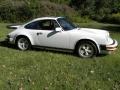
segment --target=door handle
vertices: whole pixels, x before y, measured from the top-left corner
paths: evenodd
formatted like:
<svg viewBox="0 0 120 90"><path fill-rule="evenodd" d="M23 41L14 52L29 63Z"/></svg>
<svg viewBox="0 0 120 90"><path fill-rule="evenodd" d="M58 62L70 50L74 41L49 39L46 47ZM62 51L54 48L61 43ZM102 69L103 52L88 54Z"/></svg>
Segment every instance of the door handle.
<svg viewBox="0 0 120 90"><path fill-rule="evenodd" d="M37 35L42 35L43 33L42 32L38 32Z"/></svg>

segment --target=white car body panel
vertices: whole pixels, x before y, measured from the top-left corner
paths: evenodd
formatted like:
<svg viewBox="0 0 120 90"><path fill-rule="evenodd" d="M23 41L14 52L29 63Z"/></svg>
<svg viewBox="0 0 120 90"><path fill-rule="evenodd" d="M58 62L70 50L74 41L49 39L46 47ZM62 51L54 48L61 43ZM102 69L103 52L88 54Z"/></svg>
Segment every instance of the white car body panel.
<svg viewBox="0 0 120 90"><path fill-rule="evenodd" d="M47 30L30 30L30 34L33 39L34 37L34 41L36 38L36 42L34 42L34 45L41 46L53 47L60 48L68 48L69 46L69 34L66 32L58 32ZM39 35L37 35L38 32Z"/></svg>

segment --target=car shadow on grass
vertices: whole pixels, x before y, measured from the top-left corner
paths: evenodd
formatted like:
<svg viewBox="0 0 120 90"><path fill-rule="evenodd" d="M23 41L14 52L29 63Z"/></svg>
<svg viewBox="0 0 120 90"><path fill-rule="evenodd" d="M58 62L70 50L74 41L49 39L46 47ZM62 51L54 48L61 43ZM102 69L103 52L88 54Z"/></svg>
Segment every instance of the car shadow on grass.
<svg viewBox="0 0 120 90"><path fill-rule="evenodd" d="M65 51L55 50L42 48L38 48L32 47L31 50L28 51L44 52L49 52L57 54L69 55L72 56L79 57L75 52L71 51ZM2 47L11 48L9 49L20 50L18 49L17 48L15 45L11 44L7 43L9 42L4 41L0 41L0 46ZM95 56L98 57L102 57L106 56L106 54L102 55L103 54Z"/></svg>
<svg viewBox="0 0 120 90"><path fill-rule="evenodd" d="M0 45L1 47L5 47L15 49L17 49L15 45L12 45L7 42L8 41L2 40L4 41L0 41Z"/></svg>
<svg viewBox="0 0 120 90"><path fill-rule="evenodd" d="M77 56L73 51L67 51L55 50L51 49L41 48L32 47L32 51L41 52L49 52L53 53L58 54L68 55Z"/></svg>
<svg viewBox="0 0 120 90"><path fill-rule="evenodd" d="M75 56L76 55L70 52L67 52L63 51L65 52L61 51L57 51L43 48L39 48L33 47L28 51L30 51L43 52L44 51L45 52L49 52L61 54L71 55ZM16 45L8 43L7 41L3 40L1 41L0 42L0 47L4 47L16 50L20 50L16 47Z"/></svg>

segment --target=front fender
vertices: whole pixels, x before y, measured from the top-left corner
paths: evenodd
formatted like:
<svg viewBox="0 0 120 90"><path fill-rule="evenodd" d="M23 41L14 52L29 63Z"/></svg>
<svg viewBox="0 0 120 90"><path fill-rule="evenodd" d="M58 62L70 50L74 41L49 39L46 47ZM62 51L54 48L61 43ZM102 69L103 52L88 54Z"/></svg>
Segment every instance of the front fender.
<svg viewBox="0 0 120 90"><path fill-rule="evenodd" d="M99 52L100 52L100 47L98 43L97 41L96 43L96 40L92 38L84 37L86 38L82 38L78 41L85 40L87 40L91 41L95 43ZM77 42L76 41L76 43L77 43Z"/></svg>
<svg viewBox="0 0 120 90"><path fill-rule="evenodd" d="M87 37L85 36L77 37L78 36L74 37L75 38L71 39L70 46L71 49L75 49L77 43L82 40L88 40L93 41L96 45L98 49L99 53L100 51L100 47L98 42L93 38ZM72 43L73 43L73 44L72 45Z"/></svg>

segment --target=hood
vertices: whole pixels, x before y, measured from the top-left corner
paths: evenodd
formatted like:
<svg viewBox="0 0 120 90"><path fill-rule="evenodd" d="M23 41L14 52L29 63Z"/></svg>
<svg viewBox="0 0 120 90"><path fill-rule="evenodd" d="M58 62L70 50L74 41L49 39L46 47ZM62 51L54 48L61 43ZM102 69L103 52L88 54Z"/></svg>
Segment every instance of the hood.
<svg viewBox="0 0 120 90"><path fill-rule="evenodd" d="M96 29L88 28L79 28L77 29L85 33L98 35L103 35L108 36L109 34L109 32L105 30Z"/></svg>

